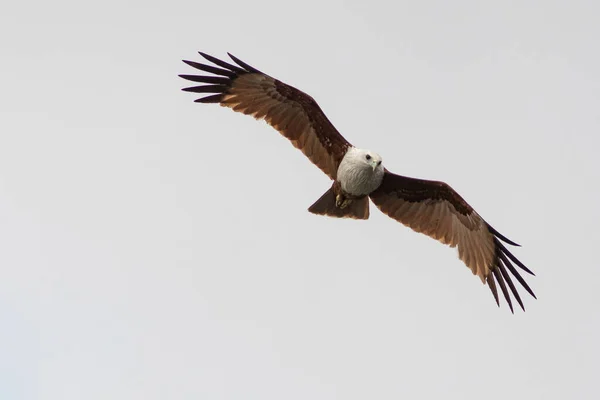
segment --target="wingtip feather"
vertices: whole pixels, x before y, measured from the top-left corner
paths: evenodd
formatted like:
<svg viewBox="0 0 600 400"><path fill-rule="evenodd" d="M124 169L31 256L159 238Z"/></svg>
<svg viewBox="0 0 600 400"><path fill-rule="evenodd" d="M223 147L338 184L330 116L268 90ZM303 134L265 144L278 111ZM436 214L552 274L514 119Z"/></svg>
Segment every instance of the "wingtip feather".
<svg viewBox="0 0 600 400"><path fill-rule="evenodd" d="M253 67L246 63L242 61L238 58L231 54L232 53L227 52L228 56L237 64L248 71L254 73L262 73L262 72Z"/></svg>
<svg viewBox="0 0 600 400"><path fill-rule="evenodd" d="M223 95L221 94L215 94L217 95L212 95L201 98L194 100L195 103L220 103L222 99Z"/></svg>
<svg viewBox="0 0 600 400"><path fill-rule="evenodd" d="M491 233L499 239L508 244L513 245L511 246L521 247L521 245L509 239L500 233L494 228L489 224L486 223Z"/></svg>
<svg viewBox="0 0 600 400"><path fill-rule="evenodd" d="M519 304L523 311L525 311L524 305L516 288L502 261L498 259L498 264L497 268L499 268L501 273L509 287L512 293L518 304Z"/></svg>
<svg viewBox="0 0 600 400"><path fill-rule="evenodd" d="M495 284L493 276L489 275L488 274L487 280L486 278L487 284L492 293L496 303L497 303L497 306L500 307L500 303L499 301L497 289Z"/></svg>
<svg viewBox="0 0 600 400"><path fill-rule="evenodd" d="M501 252L500 252L499 256L500 260L499 261L504 263L504 266L509 269L509 270L513 275L525 289L532 297L536 298L535 294L534 293L527 283L519 273L519 271L514 267L510 261L506 256L506 255Z"/></svg>
<svg viewBox="0 0 600 400"><path fill-rule="evenodd" d="M511 299L507 288L502 275L498 268L494 268L493 271L494 276L500 287L504 297L512 313L514 314L514 311Z"/></svg>
<svg viewBox="0 0 600 400"><path fill-rule="evenodd" d="M501 253L503 253L507 256L520 268L531 275L536 275L528 268L509 251L502 243L497 240L496 239L495 244L498 248L499 248Z"/></svg>

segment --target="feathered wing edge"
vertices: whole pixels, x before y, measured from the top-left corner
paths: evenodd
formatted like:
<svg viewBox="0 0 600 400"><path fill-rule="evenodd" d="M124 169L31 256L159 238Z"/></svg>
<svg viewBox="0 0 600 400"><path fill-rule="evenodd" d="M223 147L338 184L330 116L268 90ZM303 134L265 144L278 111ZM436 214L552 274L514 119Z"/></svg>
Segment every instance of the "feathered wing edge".
<svg viewBox="0 0 600 400"><path fill-rule="evenodd" d="M184 79L194 82L210 84L206 85L185 88L181 90L196 93L218 93L211 95L196 99L195 102L202 103L219 103L223 100L227 90L238 76L250 73L256 73L269 76L240 60L228 52L229 56L238 66L226 62L205 53L199 52L202 57L220 67L220 68L192 61L183 60L183 62L196 69L216 75L217 76L209 76L189 75L183 74L178 76Z"/></svg>
<svg viewBox="0 0 600 400"><path fill-rule="evenodd" d="M496 251L494 262L490 272L486 278L486 282L491 291L498 306L500 305L496 283L499 285L503 295L511 311L514 312L509 290L523 311L525 310L522 300L511 278L511 274L533 298L537 299L537 297L516 268L513 263L517 265L520 269L534 276L536 275L511 253L502 242L515 246L521 246L502 235L490 225L486 223L489 231L493 236L494 244Z"/></svg>
<svg viewBox="0 0 600 400"><path fill-rule="evenodd" d="M304 153L312 162L333 180L335 180L339 164L347 151L352 146L337 130L311 96L262 72L228 53L236 66L204 53L198 53L215 66L184 60L185 63L197 69L214 75L178 75L183 79L200 83L202 85L184 88L184 91L209 95L194 100L200 103L216 103L260 120L264 120Z"/></svg>
<svg viewBox="0 0 600 400"><path fill-rule="evenodd" d="M520 246L504 236L482 219L468 203L454 190L448 185L442 182L417 179L394 174L386 170L382 185L374 192L369 195L374 204L385 214L417 232L424 234L459 250L459 257L473 273L478 275L489 287L499 307L498 286L511 310L514 314L511 293L524 311L524 305L512 279L511 274L535 299L536 297L515 266L528 273L534 275L529 269L510 252L502 242L514 246ZM488 272L484 275L478 274L477 259L481 260L481 243L478 248L472 246L485 237L493 251L487 265ZM454 214L463 229L467 229L473 236L461 236L456 229L451 233L446 230L451 226L446 222L441 222L440 218L449 218L449 214ZM488 231L489 235L481 235L472 229L477 226ZM461 246L472 253L465 253L461 256ZM445 203L445 207L439 208L440 202ZM473 250L479 253L474 255Z"/></svg>

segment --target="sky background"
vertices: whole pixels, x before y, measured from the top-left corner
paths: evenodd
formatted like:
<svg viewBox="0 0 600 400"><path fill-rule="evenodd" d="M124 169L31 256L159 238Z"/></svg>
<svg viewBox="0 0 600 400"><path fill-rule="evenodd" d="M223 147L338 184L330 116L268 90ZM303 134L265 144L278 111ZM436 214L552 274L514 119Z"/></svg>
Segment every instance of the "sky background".
<svg viewBox="0 0 600 400"><path fill-rule="evenodd" d="M600 368L599 264L600 144L600 3L593 1L457 1L385 2L175 1L87 2L56 0L5 4L0 19L0 328L0 399L15 399L441 399L597 399ZM370 221L337 220L312 215L305 210L331 185L326 176L266 124L213 105L194 104L195 95L179 91L187 84L176 75L195 72L180 59L200 60L197 49L223 58L228 50L250 64L312 95L350 143L380 152L387 168L400 174L449 182L497 230L524 246L513 253L538 274L527 279L540 300L523 295L527 312L497 308L488 289L457 259L456 252L387 218L372 206Z"/></svg>

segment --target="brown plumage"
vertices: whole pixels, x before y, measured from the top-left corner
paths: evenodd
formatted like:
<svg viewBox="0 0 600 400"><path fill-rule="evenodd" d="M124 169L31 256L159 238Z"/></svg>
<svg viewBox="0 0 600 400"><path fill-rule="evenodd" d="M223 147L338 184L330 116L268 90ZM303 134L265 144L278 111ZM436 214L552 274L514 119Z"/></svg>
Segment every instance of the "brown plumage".
<svg viewBox="0 0 600 400"><path fill-rule="evenodd" d="M512 303L505 282L523 310L524 306L507 270L507 269L535 299L535 294L512 264L510 260L529 274L534 274L508 251L501 241L514 246L519 246L499 233L482 219L468 203L446 183L410 178L386 172L383 181L379 188L369 195L371 200L382 212L417 232L425 234L451 247L457 247L459 257L483 283L487 283L496 301L499 305L498 295L494 279L497 281L512 312Z"/></svg>
<svg viewBox="0 0 600 400"><path fill-rule="evenodd" d="M483 220L463 198L445 183L411 178L394 174L380 167L381 161L371 160L371 153L354 148L336 129L328 119L313 98L299 90L265 74L229 54L237 66L205 54L199 54L218 67L190 61L183 61L194 68L214 75L179 75L185 79L204 84L183 89L190 92L212 94L195 100L201 103L216 103L259 119L263 119L287 138L317 166L334 181L332 187L308 209L315 214L362 219L369 217L368 198L385 214L416 231L427 235L458 250L459 257L474 274L487 284L499 306L498 285L512 312L511 294L524 311L524 305L512 280L511 275L535 298L534 294L513 264L529 274L534 274L510 252L502 242L515 246L519 246L502 235ZM344 192L337 173L348 167L340 176L359 177L365 180L364 169L361 176L351 169L361 167L363 153L370 161L374 171L380 171L374 189L353 194ZM369 182L354 181L352 187L364 187L356 184L364 184L369 187Z"/></svg>
<svg viewBox="0 0 600 400"><path fill-rule="evenodd" d="M293 87L279 81L261 72L229 54L233 61L241 67L235 66L203 53L200 53L204 58L225 69L216 68L208 65L189 61L183 61L193 67L222 77L187 75L179 75L183 78L191 81L214 84L185 88L184 91L200 93L219 93L195 100L202 103L216 103L242 113L264 120L292 142L295 147L299 149L317 166L332 179L336 179L338 166L350 145L328 119L313 98Z"/></svg>
<svg viewBox="0 0 600 400"><path fill-rule="evenodd" d="M335 180L330 189L321 196L313 205L309 207L308 211L314 214L340 218L367 219L369 218L369 204L367 196L353 196L343 193L340 183ZM345 208L337 207L338 195L341 202L348 198L353 201Z"/></svg>

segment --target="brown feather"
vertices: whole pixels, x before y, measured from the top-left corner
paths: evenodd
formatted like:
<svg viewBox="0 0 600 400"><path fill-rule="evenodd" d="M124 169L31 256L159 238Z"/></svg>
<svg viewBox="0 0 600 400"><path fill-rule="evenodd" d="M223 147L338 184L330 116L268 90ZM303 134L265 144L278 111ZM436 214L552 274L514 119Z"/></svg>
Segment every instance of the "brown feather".
<svg viewBox="0 0 600 400"><path fill-rule="evenodd" d="M427 235L452 247L457 247L459 257L472 272L480 278L483 283L488 285L498 303L496 281L512 311L511 293L524 310L523 303L509 273L534 297L534 293L509 261L513 260L521 269L531 273L499 240L509 243L514 243L501 235L487 224L460 195L444 182L422 180L396 175L386 171L381 186L369 195L375 205L386 214L414 230Z"/></svg>
<svg viewBox="0 0 600 400"><path fill-rule="evenodd" d="M303 92L263 73L231 55L230 56L236 65L231 64L201 52L201 56L218 67L190 61L183 61L194 68L219 76L180 75L182 78L195 82L210 84L183 89L191 92L204 93L211 92L220 94L203 97L195 101L205 103L218 102L223 106L231 108L235 111L251 115L258 119L263 119L291 141L294 146L298 148L317 166L332 179L336 179L338 166L351 145L341 135L327 118L314 99Z"/></svg>

